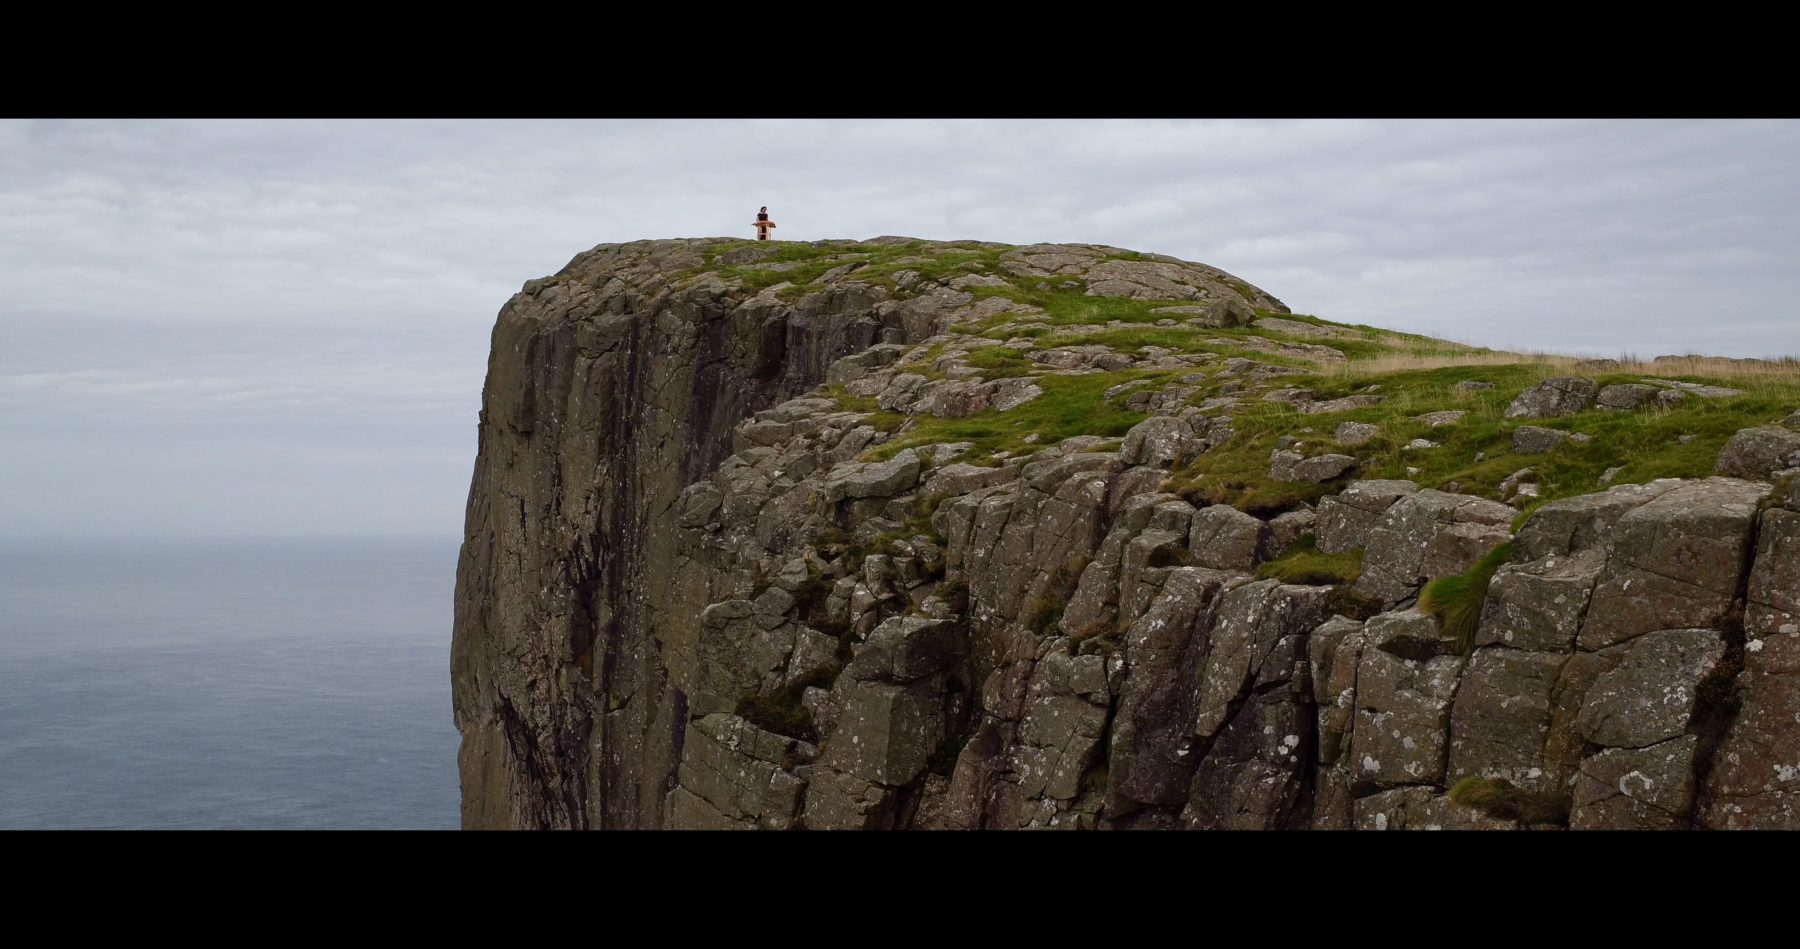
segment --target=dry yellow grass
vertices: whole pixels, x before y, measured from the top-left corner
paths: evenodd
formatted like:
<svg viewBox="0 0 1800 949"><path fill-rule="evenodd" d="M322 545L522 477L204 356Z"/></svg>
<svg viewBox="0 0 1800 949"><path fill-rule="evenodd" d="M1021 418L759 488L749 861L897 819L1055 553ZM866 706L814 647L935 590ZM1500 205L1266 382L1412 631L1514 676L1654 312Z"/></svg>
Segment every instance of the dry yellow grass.
<svg viewBox="0 0 1800 949"><path fill-rule="evenodd" d="M1337 374L1348 376L1366 376L1449 367L1533 364L1543 366L1547 374L1553 370L1571 367L1579 360L1572 357L1544 354L1528 354L1501 352L1470 352L1462 351L1428 352L1415 351L1386 353L1367 359L1350 361L1336 366Z"/></svg>
<svg viewBox="0 0 1800 949"><path fill-rule="evenodd" d="M1339 364L1334 368L1338 375L1361 377L1396 372L1467 366L1528 365L1542 368L1543 374L1604 372L1638 374L1653 377L1697 376L1714 378L1765 379L1772 381L1800 381L1800 358L1788 357L1772 360L1693 356L1645 360L1627 355L1613 361L1551 353L1473 352L1448 350L1440 352L1415 351L1385 353L1372 358Z"/></svg>
<svg viewBox="0 0 1800 949"><path fill-rule="evenodd" d="M1698 356L1667 357L1648 361L1628 356L1621 358L1619 371L1655 375L1679 376L1684 375L1743 378L1760 377L1787 380L1800 380L1800 358L1789 356L1772 360Z"/></svg>

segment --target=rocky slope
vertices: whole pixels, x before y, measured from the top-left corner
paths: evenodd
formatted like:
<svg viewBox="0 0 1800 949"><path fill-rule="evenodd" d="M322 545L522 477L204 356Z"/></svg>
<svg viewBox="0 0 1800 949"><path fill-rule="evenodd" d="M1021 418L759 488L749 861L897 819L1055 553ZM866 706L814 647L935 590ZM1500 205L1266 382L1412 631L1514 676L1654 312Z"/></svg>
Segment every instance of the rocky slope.
<svg viewBox="0 0 1800 949"><path fill-rule="evenodd" d="M808 244L679 239L597 247L509 300L496 324L458 582L453 667L465 826L551 828L1017 828L1800 827L1800 478L1800 375L1790 368L1676 359L1649 367L1545 362L1294 315L1266 293L1216 268L1107 247L884 240Z"/></svg>

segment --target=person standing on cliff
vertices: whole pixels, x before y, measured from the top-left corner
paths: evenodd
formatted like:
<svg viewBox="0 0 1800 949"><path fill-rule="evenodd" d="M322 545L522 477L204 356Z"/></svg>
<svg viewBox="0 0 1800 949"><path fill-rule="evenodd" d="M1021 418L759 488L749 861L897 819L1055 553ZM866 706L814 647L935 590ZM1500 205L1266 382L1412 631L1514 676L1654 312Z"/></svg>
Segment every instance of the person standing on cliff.
<svg viewBox="0 0 1800 949"><path fill-rule="evenodd" d="M769 219L767 206L763 206L759 212L755 224L759 240L770 240L769 231L778 225Z"/></svg>

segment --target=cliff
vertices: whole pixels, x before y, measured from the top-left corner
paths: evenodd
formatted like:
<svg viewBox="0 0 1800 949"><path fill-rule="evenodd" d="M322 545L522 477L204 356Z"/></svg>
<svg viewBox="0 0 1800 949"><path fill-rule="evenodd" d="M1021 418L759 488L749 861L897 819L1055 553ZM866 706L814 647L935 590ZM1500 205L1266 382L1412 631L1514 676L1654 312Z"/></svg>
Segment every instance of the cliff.
<svg viewBox="0 0 1800 949"><path fill-rule="evenodd" d="M1800 369L1788 364L1684 358L1639 365L1519 356L1295 315L1267 293L1215 268L1107 247L882 240L804 244L678 239L596 247L509 300L495 327L457 587L453 674L465 826L549 828L1800 827L1800 432Z"/></svg>

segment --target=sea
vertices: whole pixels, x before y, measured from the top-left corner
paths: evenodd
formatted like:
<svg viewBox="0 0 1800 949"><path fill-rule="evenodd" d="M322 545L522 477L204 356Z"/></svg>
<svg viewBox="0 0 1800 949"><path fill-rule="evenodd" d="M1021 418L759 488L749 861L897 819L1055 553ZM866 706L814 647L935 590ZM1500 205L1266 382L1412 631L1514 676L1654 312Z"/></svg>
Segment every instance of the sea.
<svg viewBox="0 0 1800 949"><path fill-rule="evenodd" d="M455 538L0 540L0 829L453 829L458 825L457 736L452 720L449 656L457 543Z"/></svg>

